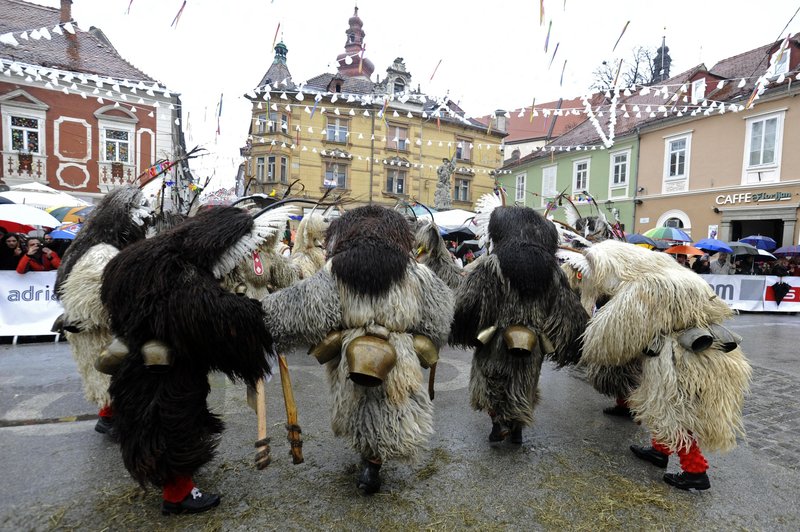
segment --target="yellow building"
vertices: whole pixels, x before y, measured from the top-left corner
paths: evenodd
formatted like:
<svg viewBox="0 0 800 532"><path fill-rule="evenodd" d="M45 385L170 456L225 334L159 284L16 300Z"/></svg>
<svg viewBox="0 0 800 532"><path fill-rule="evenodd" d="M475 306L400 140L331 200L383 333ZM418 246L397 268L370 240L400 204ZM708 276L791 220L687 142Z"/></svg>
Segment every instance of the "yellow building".
<svg viewBox="0 0 800 532"><path fill-rule="evenodd" d="M419 201L433 207L438 167L446 160L454 160L456 167L450 180L454 208L474 210L474 201L495 187L494 170L502 165L501 142L506 133L486 126L470 118L450 100L432 98L411 87L411 76L400 57L393 62L383 80L371 81L374 66L364 55L362 23L356 12L349 20L345 50L338 58L338 73L319 75L302 84L294 83L286 63L287 48L282 42L275 45L275 60L256 89L247 96L252 102L252 120L247 145L242 151L246 158L244 181L247 193L261 192L282 195L289 183L299 180L292 190L294 196L303 185L302 194L309 198L319 199L329 187L335 187L334 193L344 192L354 205L373 203L394 205L398 198Z"/></svg>

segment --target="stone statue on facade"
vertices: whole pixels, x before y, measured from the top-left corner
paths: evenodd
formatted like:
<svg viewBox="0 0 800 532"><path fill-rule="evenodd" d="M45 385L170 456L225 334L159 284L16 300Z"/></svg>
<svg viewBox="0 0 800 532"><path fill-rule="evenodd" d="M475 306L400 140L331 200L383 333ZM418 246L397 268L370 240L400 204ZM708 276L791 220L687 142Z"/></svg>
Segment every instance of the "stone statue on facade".
<svg viewBox="0 0 800 532"><path fill-rule="evenodd" d="M451 159L442 158L442 164L437 169L438 180L434 196L434 208L438 210L446 210L452 208L451 186L451 176L455 169L455 154Z"/></svg>

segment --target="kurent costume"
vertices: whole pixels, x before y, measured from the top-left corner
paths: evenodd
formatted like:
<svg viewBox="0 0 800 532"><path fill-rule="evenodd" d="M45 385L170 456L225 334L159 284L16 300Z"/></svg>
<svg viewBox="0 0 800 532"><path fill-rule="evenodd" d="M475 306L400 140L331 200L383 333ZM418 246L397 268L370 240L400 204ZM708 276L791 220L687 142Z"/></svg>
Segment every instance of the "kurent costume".
<svg viewBox="0 0 800 532"><path fill-rule="evenodd" d="M291 262L301 280L312 276L325 265L324 245L325 232L328 226L328 222L323 214L313 212L303 217L299 224L291 254Z"/></svg>
<svg viewBox="0 0 800 532"><path fill-rule="evenodd" d="M419 223L415 235L417 262L425 265L433 271L453 290L457 289L464 280L464 270L456 265L439 232L437 225L432 222L423 221Z"/></svg>
<svg viewBox="0 0 800 532"><path fill-rule="evenodd" d="M65 309L60 323L68 340L82 380L86 399L100 408L99 419L95 427L98 432L107 433L112 429L112 411L108 392L109 376L95 370L95 363L102 350L112 342L107 311L100 300L100 294L103 270L110 260L122 249L134 242L144 239L146 234L146 222L152 214L140 190L132 185L113 190L107 194L93 211L63 257L56 276L55 291Z"/></svg>
<svg viewBox="0 0 800 532"><path fill-rule="evenodd" d="M665 474L664 481L681 489L707 489L710 485L706 472L708 465L699 448L727 451L736 445L736 435L743 435L742 406L752 369L737 345L741 339L720 325L733 314L702 278L677 263L669 256L626 243L607 241L592 246L586 252L582 289L586 298L608 300L591 318L584 337L583 363L602 365L625 365L636 359L642 364L640 382L627 401L637 420L644 423L652 432L652 448L630 447L635 455L660 467L666 467L669 453L678 453L682 470L681 474Z"/></svg>
<svg viewBox="0 0 800 532"><path fill-rule="evenodd" d="M533 210L522 207L484 207L491 200L485 196L479 203L479 212L484 215L490 211L488 226L489 252L472 270L456 291L456 309L450 342L458 347L475 347L470 378L471 405L474 409L487 411L493 420L489 441L502 441L510 432L512 443L522 443L522 428L532 424L534 408L538 400L538 382L543 359L547 357L560 365L575 363L579 360L580 340L588 317L559 267L555 257L558 238L555 226Z"/></svg>
<svg viewBox="0 0 800 532"><path fill-rule="evenodd" d="M263 309L258 301L225 290L219 281L266 240L282 228L292 208L281 207L257 217L235 207L214 207L161 234L128 247L110 261L103 276L102 299L110 315L112 331L127 352L111 380L110 392L115 412L115 427L119 437L124 465L139 484L151 483L163 489L162 513L199 512L219 504L218 495L204 494L195 488L192 478L198 469L213 458L219 435L223 429L223 422L208 410L206 400L210 390L207 373L215 370L252 385L270 371L269 355L273 352L272 338L264 327Z"/></svg>
<svg viewBox="0 0 800 532"><path fill-rule="evenodd" d="M440 346L446 343L453 312L452 293L428 268L414 262L412 258L412 233L406 220L397 212L377 206L355 208L332 222L327 233L326 244L329 260L321 271L293 286L272 294L263 301L267 326L280 346L299 345L315 346L311 351L321 363L326 361L332 394L332 425L335 435L347 438L366 463L356 485L368 494L380 489L379 469L383 461L395 458L411 458L418 454L433 430L432 419L433 407L423 384L422 364L428 365Z"/></svg>

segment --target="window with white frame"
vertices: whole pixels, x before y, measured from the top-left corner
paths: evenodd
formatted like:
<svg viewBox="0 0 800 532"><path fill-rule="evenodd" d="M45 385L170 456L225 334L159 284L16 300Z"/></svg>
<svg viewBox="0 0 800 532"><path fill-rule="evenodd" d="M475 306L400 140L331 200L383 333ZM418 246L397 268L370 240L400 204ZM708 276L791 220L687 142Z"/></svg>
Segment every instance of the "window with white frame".
<svg viewBox="0 0 800 532"><path fill-rule="evenodd" d="M455 178L455 185L453 194L453 198L455 201L470 202L470 179Z"/></svg>
<svg viewBox="0 0 800 532"><path fill-rule="evenodd" d="M542 206L545 206L549 198L553 198L559 194L556 187L557 169L557 165L552 165L542 168Z"/></svg>
<svg viewBox="0 0 800 532"><path fill-rule="evenodd" d="M347 142L349 127L349 120L337 117L335 118L328 118L326 134L326 139L328 142L345 143Z"/></svg>
<svg viewBox="0 0 800 532"><path fill-rule="evenodd" d="M456 149L456 156L457 160L466 161L471 161L471 150L472 144L471 140L464 138L457 138Z"/></svg>
<svg viewBox="0 0 800 532"><path fill-rule="evenodd" d="M22 116L16 116L12 115L10 119L11 150L15 151L36 154L41 154L39 141L40 137L40 120L37 118Z"/></svg>
<svg viewBox="0 0 800 532"><path fill-rule="evenodd" d="M749 124L748 166L753 167L758 166L771 165L775 164L776 149L778 134L778 117L773 116L751 121Z"/></svg>
<svg viewBox="0 0 800 532"><path fill-rule="evenodd" d="M627 186L629 175L629 167L630 151L611 153L610 160L611 168L610 170L611 180L610 184L612 188Z"/></svg>
<svg viewBox="0 0 800 532"><path fill-rule="evenodd" d="M706 83L705 77L692 82L691 91L691 103L696 104L702 102L705 97Z"/></svg>
<svg viewBox="0 0 800 532"><path fill-rule="evenodd" d="M519 174L516 176L515 191L515 202L524 203L525 199L525 182L526 174Z"/></svg>
<svg viewBox="0 0 800 532"><path fill-rule="evenodd" d="M264 134L267 130L267 114L259 114L256 118L256 123L255 132L259 134Z"/></svg>
<svg viewBox="0 0 800 532"><path fill-rule="evenodd" d="M785 74L789 71L789 67L790 49L783 49L781 48L773 54L771 64L774 65L773 72L774 76L778 76L781 74Z"/></svg>
<svg viewBox="0 0 800 532"><path fill-rule="evenodd" d="M666 139L666 170L665 175L666 179L686 179L688 172L688 160L690 136L683 136L669 139Z"/></svg>
<svg viewBox="0 0 800 532"><path fill-rule="evenodd" d="M588 189L589 181L590 159L582 159L584 160L573 161L573 193L579 193Z"/></svg>
<svg viewBox="0 0 800 532"><path fill-rule="evenodd" d="M265 157L258 157L256 160L255 176L258 183L265 183Z"/></svg>
<svg viewBox="0 0 800 532"><path fill-rule="evenodd" d="M347 188L347 164L336 162L325 162L325 170L324 185L327 187Z"/></svg>
<svg viewBox="0 0 800 532"><path fill-rule="evenodd" d="M283 156L269 156L267 159L267 182L275 182L279 181L284 184L288 183L288 177L287 172L288 164L287 157Z"/></svg>
<svg viewBox="0 0 800 532"><path fill-rule="evenodd" d="M387 148L400 151L404 151L408 150L408 128L390 124L387 129Z"/></svg>
<svg viewBox="0 0 800 532"><path fill-rule="evenodd" d="M103 147L103 160L107 162L114 162L131 163L133 159L131 147L132 133L131 131L106 127L101 130L101 140Z"/></svg>
<svg viewBox="0 0 800 532"><path fill-rule="evenodd" d="M386 192L393 194L397 194L401 195L406 194L407 171L391 168L390 168L387 169Z"/></svg>
<svg viewBox="0 0 800 532"><path fill-rule="evenodd" d="M268 129L269 133L281 132L288 133L289 127L289 118L288 114L276 111L270 111L269 116Z"/></svg>

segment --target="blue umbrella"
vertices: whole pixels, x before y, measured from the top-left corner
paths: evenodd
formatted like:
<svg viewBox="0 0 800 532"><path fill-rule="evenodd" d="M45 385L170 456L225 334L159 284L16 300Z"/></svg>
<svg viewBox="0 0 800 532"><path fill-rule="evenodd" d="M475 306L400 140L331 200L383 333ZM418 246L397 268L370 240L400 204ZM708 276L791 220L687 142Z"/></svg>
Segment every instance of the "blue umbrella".
<svg viewBox="0 0 800 532"><path fill-rule="evenodd" d="M732 253L733 251L729 245L722 241L717 239L712 238L708 238L699 241L694 244L694 246L705 251L713 253L719 252Z"/></svg>
<svg viewBox="0 0 800 532"><path fill-rule="evenodd" d="M626 236L626 241L633 244L645 244L649 245L653 247L657 247L656 242L652 239L643 235L639 234L631 234Z"/></svg>
<svg viewBox="0 0 800 532"><path fill-rule="evenodd" d="M747 237L738 239L740 241L754 246L758 249L762 249L767 251L771 251L777 248L777 244L774 239L765 236L757 235L752 235Z"/></svg>
<svg viewBox="0 0 800 532"><path fill-rule="evenodd" d="M800 245L793 245L789 246L784 246L777 249L773 251L773 254L777 256L800 256Z"/></svg>
<svg viewBox="0 0 800 532"><path fill-rule="evenodd" d="M55 239L74 239L83 224L79 223L73 223L71 224L66 224L61 226L57 229L51 232L50 235Z"/></svg>

